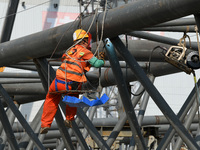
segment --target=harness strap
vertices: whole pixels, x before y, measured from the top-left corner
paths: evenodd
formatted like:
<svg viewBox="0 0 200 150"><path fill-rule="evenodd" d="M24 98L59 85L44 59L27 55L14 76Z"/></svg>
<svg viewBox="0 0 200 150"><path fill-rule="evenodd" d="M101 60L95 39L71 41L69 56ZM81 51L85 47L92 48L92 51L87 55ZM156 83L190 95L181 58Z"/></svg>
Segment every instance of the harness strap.
<svg viewBox="0 0 200 150"><path fill-rule="evenodd" d="M57 84L57 83L66 84L66 89L69 90L68 85L72 84L74 81L67 82L60 80L59 81L56 77L55 82L55 90L58 91Z"/></svg>

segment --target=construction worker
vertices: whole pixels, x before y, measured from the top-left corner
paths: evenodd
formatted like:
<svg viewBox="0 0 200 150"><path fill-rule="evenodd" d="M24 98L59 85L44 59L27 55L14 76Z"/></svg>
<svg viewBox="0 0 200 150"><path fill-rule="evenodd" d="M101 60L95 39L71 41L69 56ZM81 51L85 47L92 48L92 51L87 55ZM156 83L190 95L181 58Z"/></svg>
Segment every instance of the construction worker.
<svg viewBox="0 0 200 150"><path fill-rule="evenodd" d="M43 112L41 120L41 128L40 133L43 134L47 133L51 125L57 110L62 94L61 92L57 92L55 91L70 90L81 90L81 86L84 82L88 82L84 73L88 71L89 71L91 66L98 68L103 66L105 61L101 59L103 58L98 58L94 56L92 52L90 51L91 47L91 34L81 29L77 29L74 33L73 36L73 40L76 45L70 49L70 50L63 54L62 58L62 62L61 66L57 69L56 73L56 77L52 82L47 93L43 108ZM64 122L67 127L72 127L72 122L70 121L74 120L74 116L75 116L77 111L77 107L71 107L67 105L66 106L66 119ZM67 95L73 96L79 98L79 93L68 92Z"/></svg>

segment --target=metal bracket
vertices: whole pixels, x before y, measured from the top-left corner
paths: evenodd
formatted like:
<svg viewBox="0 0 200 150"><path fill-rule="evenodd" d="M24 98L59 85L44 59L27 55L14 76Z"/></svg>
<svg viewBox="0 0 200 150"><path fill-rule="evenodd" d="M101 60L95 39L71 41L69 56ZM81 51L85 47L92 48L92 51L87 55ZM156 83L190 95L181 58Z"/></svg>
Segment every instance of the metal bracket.
<svg viewBox="0 0 200 150"><path fill-rule="evenodd" d="M165 61L169 62L171 64L179 69L180 69L187 73L188 74L190 74L193 70L187 66L185 62L186 62L186 59L185 54L187 49L186 47L178 46L171 46L165 55Z"/></svg>

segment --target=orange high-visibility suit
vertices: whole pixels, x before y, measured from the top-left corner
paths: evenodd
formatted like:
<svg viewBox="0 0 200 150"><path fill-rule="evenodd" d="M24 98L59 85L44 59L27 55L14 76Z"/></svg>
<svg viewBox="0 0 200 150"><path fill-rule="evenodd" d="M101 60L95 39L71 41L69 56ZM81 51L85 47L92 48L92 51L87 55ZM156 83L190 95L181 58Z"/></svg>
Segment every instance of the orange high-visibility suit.
<svg viewBox="0 0 200 150"><path fill-rule="evenodd" d="M82 83L86 82L87 80L85 76L84 72L89 70L91 66L87 61L88 60L89 60L94 56L92 52L89 50L80 45L76 45L76 46L70 49L67 53L68 54L63 54L63 62L56 72L56 77L51 84L49 88L43 108L43 112L42 116L41 121L42 122L41 127L50 127L55 115L58 108L58 105L61 99L62 94L60 92L56 92L56 91L69 90L80 90L81 88ZM76 107L71 107L67 105L66 106L66 119L69 120L74 120L74 116L76 115L77 109ZM67 95L78 97L79 97L79 93L67 93ZM66 82L64 81L67 81L68 86L66 86Z"/></svg>

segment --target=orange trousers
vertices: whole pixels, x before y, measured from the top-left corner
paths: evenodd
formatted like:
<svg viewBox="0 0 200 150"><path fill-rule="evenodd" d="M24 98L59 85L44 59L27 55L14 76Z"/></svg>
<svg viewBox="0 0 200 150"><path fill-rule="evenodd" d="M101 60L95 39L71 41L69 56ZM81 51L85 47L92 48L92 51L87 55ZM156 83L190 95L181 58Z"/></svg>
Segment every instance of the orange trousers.
<svg viewBox="0 0 200 150"><path fill-rule="evenodd" d="M50 127L53 121L55 115L57 111L59 102L60 102L62 94L58 92L56 93L50 93L56 91L55 79L54 79L49 88L49 90L46 96L46 97L43 108L43 113L41 119L41 127ZM74 120L74 116L75 116L77 111L77 107L71 107L68 105L66 105L66 119L69 120ZM57 82L57 91L66 90L66 85L61 83ZM66 95L74 96L78 98L79 96L79 94L77 93L71 93ZM69 84L68 88L71 89L71 87ZM69 80L68 81L69 83Z"/></svg>

